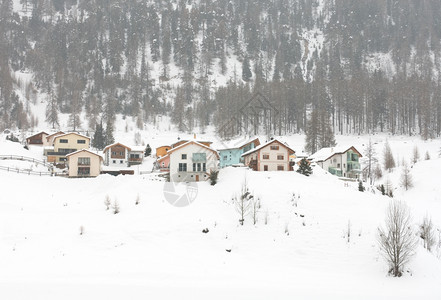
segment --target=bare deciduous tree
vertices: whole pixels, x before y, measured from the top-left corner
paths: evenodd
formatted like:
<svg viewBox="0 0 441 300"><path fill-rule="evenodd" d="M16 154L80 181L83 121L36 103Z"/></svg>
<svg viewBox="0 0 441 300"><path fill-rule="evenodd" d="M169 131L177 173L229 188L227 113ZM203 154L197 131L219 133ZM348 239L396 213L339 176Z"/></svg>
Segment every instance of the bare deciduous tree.
<svg viewBox="0 0 441 300"><path fill-rule="evenodd" d="M412 161L414 165L420 158L419 150L417 146L415 145L413 149L413 152Z"/></svg>
<svg viewBox="0 0 441 300"><path fill-rule="evenodd" d="M383 158L384 168L389 171L390 170L396 167L394 158L388 141L386 141L386 142L383 153Z"/></svg>
<svg viewBox="0 0 441 300"><path fill-rule="evenodd" d="M375 150L371 139L369 139L369 141L366 147L365 152L365 165L366 163L365 171L367 178L369 178L370 185L372 185L376 176L375 177L374 170L374 166L377 162Z"/></svg>
<svg viewBox="0 0 441 300"><path fill-rule="evenodd" d="M401 183L405 189L406 191L410 188L413 187L413 181L412 176L410 172L410 168L408 166L406 162L403 167L403 170L401 176Z"/></svg>
<svg viewBox="0 0 441 300"><path fill-rule="evenodd" d="M261 206L260 205L260 198L253 198L251 204L251 212L253 223L253 225L256 225L258 221L258 214Z"/></svg>
<svg viewBox="0 0 441 300"><path fill-rule="evenodd" d="M436 242L435 239L435 234L432 221L431 218L426 215L423 220L422 224L420 224L420 233L419 231L420 236L423 240L424 249L425 248L429 251L431 251Z"/></svg>
<svg viewBox="0 0 441 300"><path fill-rule="evenodd" d="M378 230L378 240L380 249L390 268L389 273L396 277L400 277L402 274L403 268L409 261L413 255L417 244L411 225L411 215L408 207L404 202L396 201L391 201L387 209L385 223L385 228L379 227Z"/></svg>
<svg viewBox="0 0 441 300"><path fill-rule="evenodd" d="M245 216L249 214L250 210L252 204L253 196L250 192L247 183L247 182L246 178L241 188L241 192L239 197L235 196L233 199L235 206L237 212L239 213L240 217L239 221L242 226L244 223Z"/></svg>

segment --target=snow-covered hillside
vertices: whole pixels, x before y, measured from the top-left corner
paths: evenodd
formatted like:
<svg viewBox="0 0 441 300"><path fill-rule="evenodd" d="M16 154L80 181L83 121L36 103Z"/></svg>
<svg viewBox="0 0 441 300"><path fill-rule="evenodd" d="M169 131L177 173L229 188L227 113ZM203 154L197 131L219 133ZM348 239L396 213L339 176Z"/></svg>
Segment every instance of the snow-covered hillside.
<svg viewBox="0 0 441 300"><path fill-rule="evenodd" d="M1 172L0 215L0 256L2 260L0 275L0 287L5 299L89 299L94 298L117 299L144 299L149 296L154 299L315 299L319 298L334 299L438 299L441 292L441 261L437 252L429 253L420 244L414 258L406 268L406 274L401 278L387 277L387 266L380 254L376 240L377 228L383 223L385 208L391 199L375 191L359 192L355 182L346 183L316 167L311 178L292 172L254 172L240 168L226 168L221 171L218 184L212 187L206 182L198 183L196 201L183 209L169 204L164 193L165 183L153 175L117 176L102 175L94 179L74 179L32 176ZM415 230L425 214L429 214L437 228L441 229L441 189L438 184L441 161L435 152L440 143L418 143L421 152L430 151L433 159L417 162L412 169L415 187L406 192L396 183L395 198L405 200L411 208ZM239 193L245 177L252 193L262 200L257 225L252 225L251 215L246 217L244 226L239 226L239 216L231 198ZM389 140L394 153L407 160L410 156L414 141L396 138ZM118 215L107 209L103 201L107 195L121 207ZM20 145L0 141L0 151L25 151ZM400 167L385 176L395 182L399 177ZM301 137L288 137L293 147L301 141ZM337 137L341 143L358 140L353 138ZM178 185L176 193L185 193L186 186ZM379 151L385 140L377 137ZM140 204L134 204L139 194Z"/></svg>

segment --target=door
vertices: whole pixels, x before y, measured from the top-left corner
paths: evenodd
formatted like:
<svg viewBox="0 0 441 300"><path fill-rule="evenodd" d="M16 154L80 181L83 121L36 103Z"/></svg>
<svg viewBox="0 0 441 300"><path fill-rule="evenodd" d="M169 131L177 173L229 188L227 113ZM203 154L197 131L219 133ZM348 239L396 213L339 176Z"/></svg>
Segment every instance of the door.
<svg viewBox="0 0 441 300"><path fill-rule="evenodd" d="M268 165L264 165L264 171L268 171Z"/></svg>
<svg viewBox="0 0 441 300"><path fill-rule="evenodd" d="M196 182L200 181L199 180L199 175L196 175Z"/></svg>

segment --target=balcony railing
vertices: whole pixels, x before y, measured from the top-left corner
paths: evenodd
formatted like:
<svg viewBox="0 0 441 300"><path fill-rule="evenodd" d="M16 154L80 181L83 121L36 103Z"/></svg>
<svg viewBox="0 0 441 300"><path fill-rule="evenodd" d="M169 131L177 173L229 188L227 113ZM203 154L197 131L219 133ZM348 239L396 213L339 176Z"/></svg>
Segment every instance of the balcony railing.
<svg viewBox="0 0 441 300"><path fill-rule="evenodd" d="M342 171L339 169L333 167L329 167L328 169L329 173L332 173L330 174L335 175L341 177L342 175Z"/></svg>

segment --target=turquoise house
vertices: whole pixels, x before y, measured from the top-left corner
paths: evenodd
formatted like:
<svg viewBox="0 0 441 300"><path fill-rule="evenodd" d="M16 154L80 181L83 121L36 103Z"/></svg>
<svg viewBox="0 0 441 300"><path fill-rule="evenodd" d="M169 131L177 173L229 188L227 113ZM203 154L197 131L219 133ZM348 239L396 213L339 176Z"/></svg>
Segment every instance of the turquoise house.
<svg viewBox="0 0 441 300"><path fill-rule="evenodd" d="M236 165L242 162L241 159L241 155L246 152L250 150L255 148L260 145L260 142L258 138L255 139L240 146L239 147L223 149L218 150L220 158L220 168L223 168L229 166Z"/></svg>

